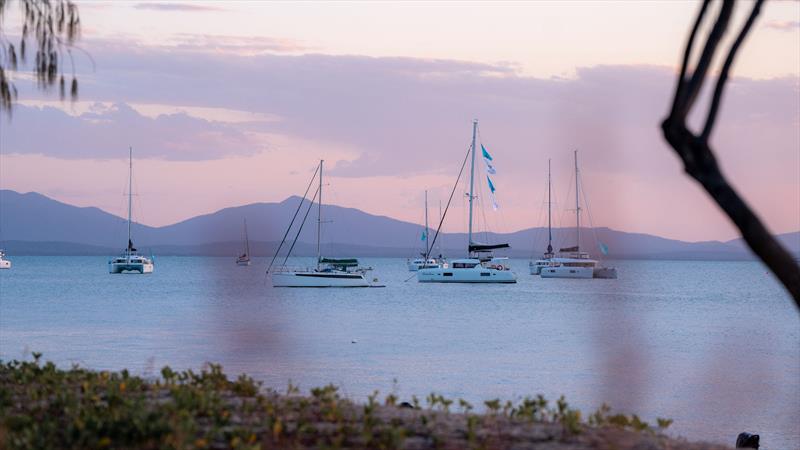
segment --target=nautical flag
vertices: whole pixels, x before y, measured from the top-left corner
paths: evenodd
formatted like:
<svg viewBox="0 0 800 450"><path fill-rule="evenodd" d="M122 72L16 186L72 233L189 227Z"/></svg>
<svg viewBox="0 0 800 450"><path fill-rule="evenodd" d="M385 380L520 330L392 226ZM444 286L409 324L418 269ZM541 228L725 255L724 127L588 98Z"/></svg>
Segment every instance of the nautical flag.
<svg viewBox="0 0 800 450"><path fill-rule="evenodd" d="M493 208L496 211L499 207L496 200L495 195L495 191L496 189L490 177L487 174L487 179L489 188L490 190Z"/></svg>
<svg viewBox="0 0 800 450"><path fill-rule="evenodd" d="M603 255L608 255L609 251L609 249L607 245L601 242L599 242L599 246L601 251Z"/></svg>
<svg viewBox="0 0 800 450"><path fill-rule="evenodd" d="M481 144L482 154L486 168L487 173L490 174L496 174L496 170L492 163L493 158L492 157L488 152L483 145L484 144Z"/></svg>
<svg viewBox="0 0 800 450"><path fill-rule="evenodd" d="M426 241L427 240L427 236L426 232L423 231L421 235L421 239L422 241Z"/></svg>
<svg viewBox="0 0 800 450"><path fill-rule="evenodd" d="M482 144L481 143L482 153L483 157L488 160L491 161L493 158L491 156Z"/></svg>

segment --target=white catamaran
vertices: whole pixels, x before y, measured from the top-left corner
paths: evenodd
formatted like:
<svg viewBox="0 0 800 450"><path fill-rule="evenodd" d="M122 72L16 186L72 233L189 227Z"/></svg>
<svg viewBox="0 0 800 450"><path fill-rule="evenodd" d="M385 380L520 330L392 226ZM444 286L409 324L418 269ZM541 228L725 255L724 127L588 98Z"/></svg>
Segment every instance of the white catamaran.
<svg viewBox="0 0 800 450"><path fill-rule="evenodd" d="M267 271L269 273L276 258L304 202L313 181L319 174L319 186L299 226L294 240L285 257L282 265L275 268L271 273L273 287L379 287L373 284L377 279L369 280L368 273L372 269L359 266L358 260L354 258L322 258L320 250L320 245L322 218L322 173L324 160L320 162L293 217ZM315 268L302 268L286 266L286 262L299 237L306 219L313 205L315 199L317 199L318 212L317 223L317 263Z"/></svg>
<svg viewBox="0 0 800 450"><path fill-rule="evenodd" d="M547 248L543 255L543 257L535 261L529 261L529 271L531 275L540 275L541 271L543 268L555 265L553 261L554 256L552 244L552 230L551 207L552 203L551 198L551 178L550 161L548 158L548 240Z"/></svg>
<svg viewBox="0 0 800 450"><path fill-rule="evenodd" d="M579 198L579 173L576 150L574 153L575 169L575 184L576 194L575 198L576 224L576 246L559 249L559 255L550 259L551 265L540 269L540 276L543 278L574 278L581 279L602 278L617 279L617 273L615 268L608 268L600 266L598 261L590 258L588 253L580 251L580 214L581 210Z"/></svg>
<svg viewBox="0 0 800 450"><path fill-rule="evenodd" d="M246 219L244 219L244 240L243 245L244 243L243 253L239 256L238 256L236 260L236 264L240 266L249 266L251 261L250 260L250 253Z"/></svg>
<svg viewBox="0 0 800 450"><path fill-rule="evenodd" d="M128 201L128 241L127 248L120 256L110 259L108 263L109 273L114 274L129 272L129 273L136 272L143 274L152 273L154 269L154 264L152 259L137 253L137 249L133 246L131 234L132 214L132 147L129 150L129 178Z"/></svg>
<svg viewBox="0 0 800 450"><path fill-rule="evenodd" d="M11 262L12 261L5 259L5 254L1 248L0 251L0 269L10 269L11 267Z"/></svg>
<svg viewBox="0 0 800 450"><path fill-rule="evenodd" d="M473 204L476 197L474 193L474 181L476 142L478 120L473 120L473 126L472 141L468 156L471 157L470 170L469 215L468 254L467 258L452 260L449 264L430 268L422 268L417 271L418 282L461 283L516 283L516 274L511 271L506 258L493 257L491 252L495 249L509 248L509 244L501 244L489 245L476 243L473 239ZM491 159L482 147L484 151L484 158ZM493 190L493 184L489 186Z"/></svg>
<svg viewBox="0 0 800 450"><path fill-rule="evenodd" d="M422 238L425 242L425 251L420 254L422 258L416 258L412 260L407 260L407 266L409 271L417 271L424 267L438 267L440 263L437 259L430 257L429 237L428 214L427 189L425 192L425 226Z"/></svg>

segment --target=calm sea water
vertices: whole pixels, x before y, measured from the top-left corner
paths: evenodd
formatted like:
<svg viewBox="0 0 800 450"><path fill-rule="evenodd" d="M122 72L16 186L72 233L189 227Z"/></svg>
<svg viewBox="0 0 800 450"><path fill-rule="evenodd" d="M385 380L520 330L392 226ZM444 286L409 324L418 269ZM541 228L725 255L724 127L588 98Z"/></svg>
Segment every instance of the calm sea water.
<svg viewBox="0 0 800 450"><path fill-rule="evenodd" d="M95 369L123 369L152 376L164 365L196 369L208 361L222 363L230 374L245 372L282 391L290 380L303 390L333 382L355 400L364 400L373 390L423 398L432 391L478 403L492 398L513 399L540 393L554 399L563 393L570 403L588 412L607 401L614 409L637 413L652 422L657 417L673 417L672 434L732 444L740 431L760 433L764 449L800 449L800 316L786 293L758 262L619 261L619 280L544 280L526 274L526 261L513 261L521 281L516 285L422 285L410 280L402 259L363 259L388 287L380 289L273 289L264 275L266 259L257 259L252 267L236 267L231 258L157 257L154 275L108 275L103 257L14 257L11 271L0 271L0 359L25 358L32 350L63 366L75 363Z"/></svg>

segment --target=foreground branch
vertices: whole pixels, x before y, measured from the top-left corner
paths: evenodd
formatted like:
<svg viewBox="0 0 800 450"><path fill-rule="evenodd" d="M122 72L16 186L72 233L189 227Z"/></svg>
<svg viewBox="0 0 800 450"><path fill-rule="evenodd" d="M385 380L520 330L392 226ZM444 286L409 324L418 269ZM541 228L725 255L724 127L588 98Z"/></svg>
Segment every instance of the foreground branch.
<svg viewBox="0 0 800 450"><path fill-rule="evenodd" d="M716 20L693 72L688 75L688 66L697 31L707 12L709 1L705 0L694 24L684 55L682 66L670 115L663 121L662 128L665 138L683 161L685 171L701 185L739 229L747 245L767 266L787 289L800 310L800 267L791 255L769 231L759 218L730 184L722 173L713 151L708 142L718 112L723 90L736 54L760 12L764 0L756 0L749 16L729 50L716 84L711 105L701 134L697 135L688 129L686 121L688 116L705 79L712 60L722 37L727 29L734 5L734 0L724 0Z"/></svg>

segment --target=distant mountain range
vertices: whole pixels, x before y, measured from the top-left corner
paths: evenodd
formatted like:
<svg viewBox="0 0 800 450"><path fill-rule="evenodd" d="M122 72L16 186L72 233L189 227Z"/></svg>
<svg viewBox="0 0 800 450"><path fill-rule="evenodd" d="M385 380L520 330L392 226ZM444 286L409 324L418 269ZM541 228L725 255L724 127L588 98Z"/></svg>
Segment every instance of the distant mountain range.
<svg viewBox="0 0 800 450"><path fill-rule="evenodd" d="M11 255L109 255L118 253L126 245L126 220L93 207L77 207L54 200L37 193L20 193L9 190L0 190L0 243ZM260 203L228 208L163 227L154 227L138 224L133 225L134 244L142 251L162 255L203 255L232 256L241 248L243 218L247 218L252 253L256 256L272 255L300 201L300 197L291 197L279 203ZM326 205L323 219L332 221L336 226L324 226L323 249L327 255L348 256L412 256L422 246L420 225L369 214L356 209ZM752 255L740 239L728 241L683 242L646 234L621 232L607 228L582 231L582 247L599 254L595 237L609 247L609 258L661 259L717 259L726 260L751 259ZM510 256L525 257L541 253L546 242L546 229L532 228L506 234L480 233L480 238L491 243L506 242L511 245ZM294 253L298 255L315 255L316 230L314 221L310 218L301 232ZM446 233L439 236L443 253L453 256L462 255L466 249L466 233ZM795 254L800 256L800 232L782 234L778 238ZM573 244L574 228L554 228L554 241L565 246ZM296 226L289 236L290 241L296 233ZM298 222L306 211L301 211Z"/></svg>

